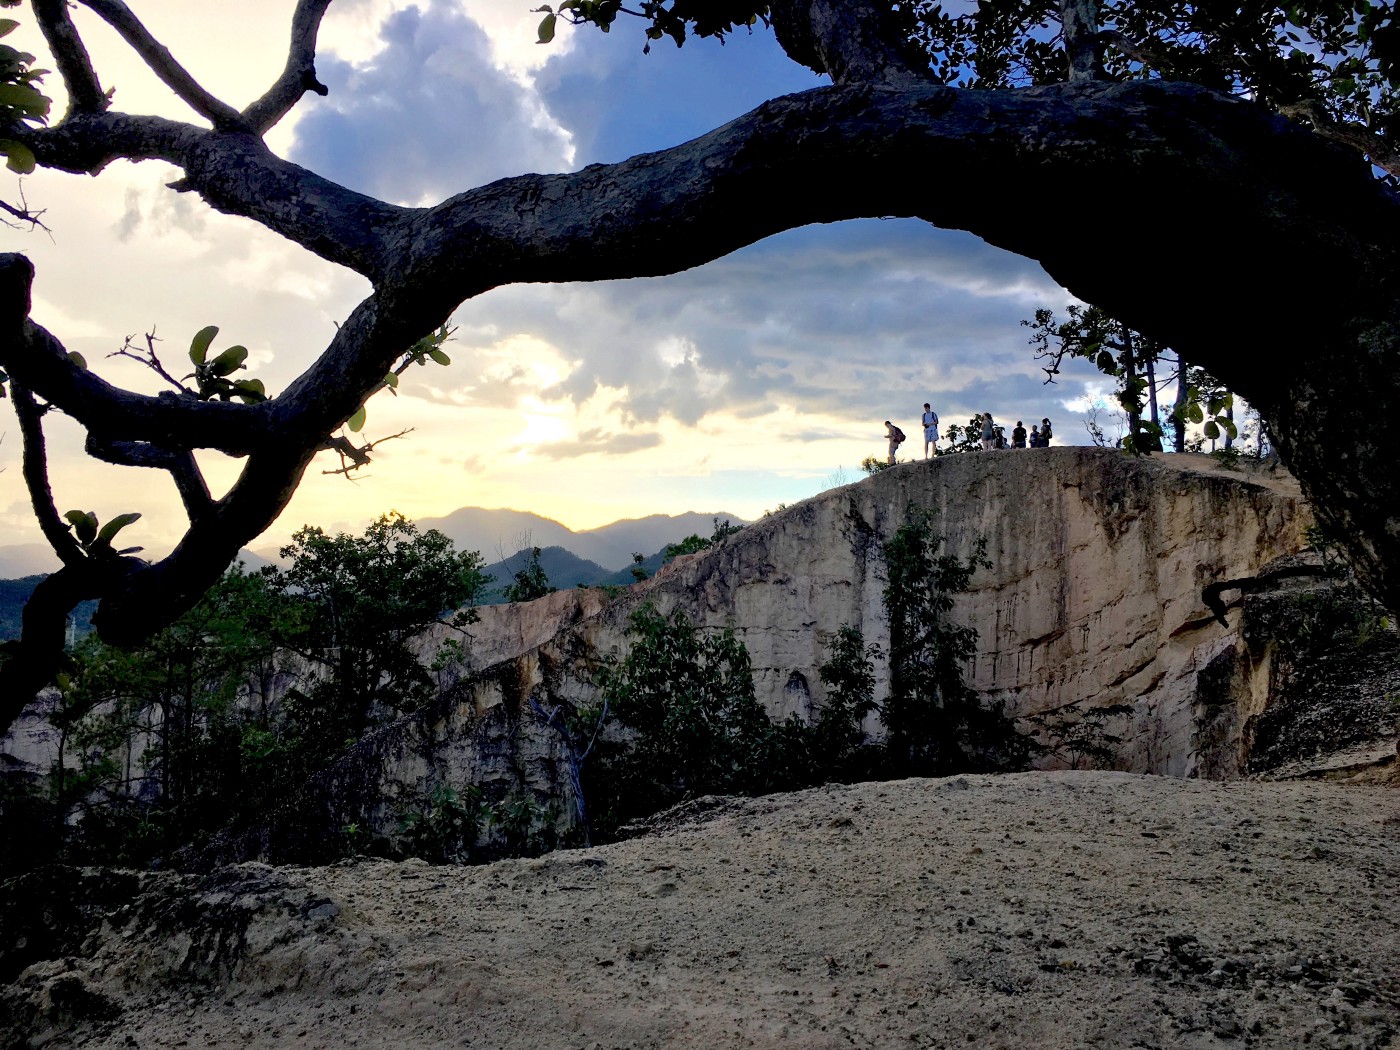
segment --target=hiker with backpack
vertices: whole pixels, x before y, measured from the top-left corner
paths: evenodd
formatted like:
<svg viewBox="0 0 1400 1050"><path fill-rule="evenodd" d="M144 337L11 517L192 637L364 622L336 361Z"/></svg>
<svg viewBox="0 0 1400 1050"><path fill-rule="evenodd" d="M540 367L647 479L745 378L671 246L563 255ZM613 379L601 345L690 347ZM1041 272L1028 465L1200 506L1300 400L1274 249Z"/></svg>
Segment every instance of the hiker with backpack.
<svg viewBox="0 0 1400 1050"><path fill-rule="evenodd" d="M888 465L895 466L897 447L905 441L905 433L900 428L887 419L884 424L886 428L888 443Z"/></svg>

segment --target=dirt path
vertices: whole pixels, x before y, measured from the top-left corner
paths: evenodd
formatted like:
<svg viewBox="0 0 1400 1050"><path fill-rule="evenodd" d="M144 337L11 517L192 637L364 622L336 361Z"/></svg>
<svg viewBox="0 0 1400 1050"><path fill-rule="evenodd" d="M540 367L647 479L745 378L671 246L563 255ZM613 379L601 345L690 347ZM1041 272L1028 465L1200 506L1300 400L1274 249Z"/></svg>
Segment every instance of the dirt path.
<svg viewBox="0 0 1400 1050"><path fill-rule="evenodd" d="M1045 773L837 787L754 800L721 800L628 843L470 869L366 861L292 872L245 866L244 876L282 880L283 908L266 903L248 930L235 977L208 987L160 976L174 969L196 977L210 941L131 925L109 929L91 958L68 969L124 1011L118 1019L68 1032L40 1027L60 1045L312 1047L1075 1047L1384 1047L1400 1041L1400 797L1394 788L1302 783L1208 783L1105 773ZM57 962L17 984L32 996L68 964ZM253 908L225 891L219 906Z"/></svg>

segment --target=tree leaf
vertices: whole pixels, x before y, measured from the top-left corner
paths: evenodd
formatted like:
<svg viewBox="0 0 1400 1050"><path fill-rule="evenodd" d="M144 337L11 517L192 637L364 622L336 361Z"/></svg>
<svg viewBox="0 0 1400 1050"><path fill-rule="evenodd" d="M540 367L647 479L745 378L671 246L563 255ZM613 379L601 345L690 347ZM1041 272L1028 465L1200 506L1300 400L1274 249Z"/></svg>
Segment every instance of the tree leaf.
<svg viewBox="0 0 1400 1050"><path fill-rule="evenodd" d="M36 157L28 147L21 143L8 139L0 139L0 154L7 156L6 167L17 174L28 174L33 172L37 165Z"/></svg>
<svg viewBox="0 0 1400 1050"><path fill-rule="evenodd" d="M363 427L366 421L367 413L366 407L362 405L346 422L346 429L352 432L359 432Z"/></svg>
<svg viewBox="0 0 1400 1050"><path fill-rule="evenodd" d="M0 19L0 37L6 36L18 27L19 23L17 20L6 18Z"/></svg>
<svg viewBox="0 0 1400 1050"><path fill-rule="evenodd" d="M86 371L88 367L86 360L81 354L75 351L69 351L67 356L71 363L80 369Z"/></svg>
<svg viewBox="0 0 1400 1050"><path fill-rule="evenodd" d="M77 510L70 510L63 515L70 523L80 543L85 547L89 546L97 536L98 519L94 513Z"/></svg>
<svg viewBox="0 0 1400 1050"><path fill-rule="evenodd" d="M110 544L111 541L120 530L140 519L141 515L139 512L130 512L118 515L106 523L101 529L97 536L98 543Z"/></svg>
<svg viewBox="0 0 1400 1050"><path fill-rule="evenodd" d="M548 44L554 39L557 20L557 16L551 12L544 17L541 21L538 28L538 38L537 43L542 44Z"/></svg>
<svg viewBox="0 0 1400 1050"><path fill-rule="evenodd" d="M219 326L208 326L196 333L190 344L189 357L194 364L201 365L205 363L207 352L213 340L219 332Z"/></svg>
<svg viewBox="0 0 1400 1050"><path fill-rule="evenodd" d="M443 366L447 366L451 364L451 359L446 353L439 349L434 348L428 351L428 356L436 363Z"/></svg>
<svg viewBox="0 0 1400 1050"><path fill-rule="evenodd" d="M1207 439L1214 440L1219 439L1221 431L1214 419L1205 422L1203 429L1204 434Z"/></svg>
<svg viewBox="0 0 1400 1050"><path fill-rule="evenodd" d="M210 364L210 368L216 376L225 377L241 367L249 354L245 347L239 345L228 348L217 356Z"/></svg>

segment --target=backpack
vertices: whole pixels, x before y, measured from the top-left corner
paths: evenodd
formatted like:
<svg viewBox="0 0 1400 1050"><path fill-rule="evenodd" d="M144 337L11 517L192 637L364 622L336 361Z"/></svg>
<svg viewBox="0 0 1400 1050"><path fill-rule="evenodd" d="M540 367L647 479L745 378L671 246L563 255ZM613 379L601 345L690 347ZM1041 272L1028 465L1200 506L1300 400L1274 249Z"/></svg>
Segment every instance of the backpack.
<svg viewBox="0 0 1400 1050"><path fill-rule="evenodd" d="M901 444L907 439L902 429L895 425L891 424L893 440L896 444Z"/></svg>

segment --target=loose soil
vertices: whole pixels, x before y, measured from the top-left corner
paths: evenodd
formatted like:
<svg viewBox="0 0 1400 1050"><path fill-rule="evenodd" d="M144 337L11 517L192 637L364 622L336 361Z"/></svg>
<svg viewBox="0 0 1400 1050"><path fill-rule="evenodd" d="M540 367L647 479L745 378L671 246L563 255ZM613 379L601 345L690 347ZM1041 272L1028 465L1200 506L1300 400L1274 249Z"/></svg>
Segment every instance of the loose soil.
<svg viewBox="0 0 1400 1050"><path fill-rule="evenodd" d="M361 860L319 869L228 868L212 877L147 875L144 897L112 915L76 955L34 964L5 993L9 1009L34 1011L19 1044L103 1047L409 1047L574 1048L733 1047L1279 1048L1396 1046L1400 1035L1400 793L1394 787L1327 783L1208 783L1110 773L1056 772L843 786L750 800L706 799L659 817L642 837L603 847L467 868Z"/></svg>

